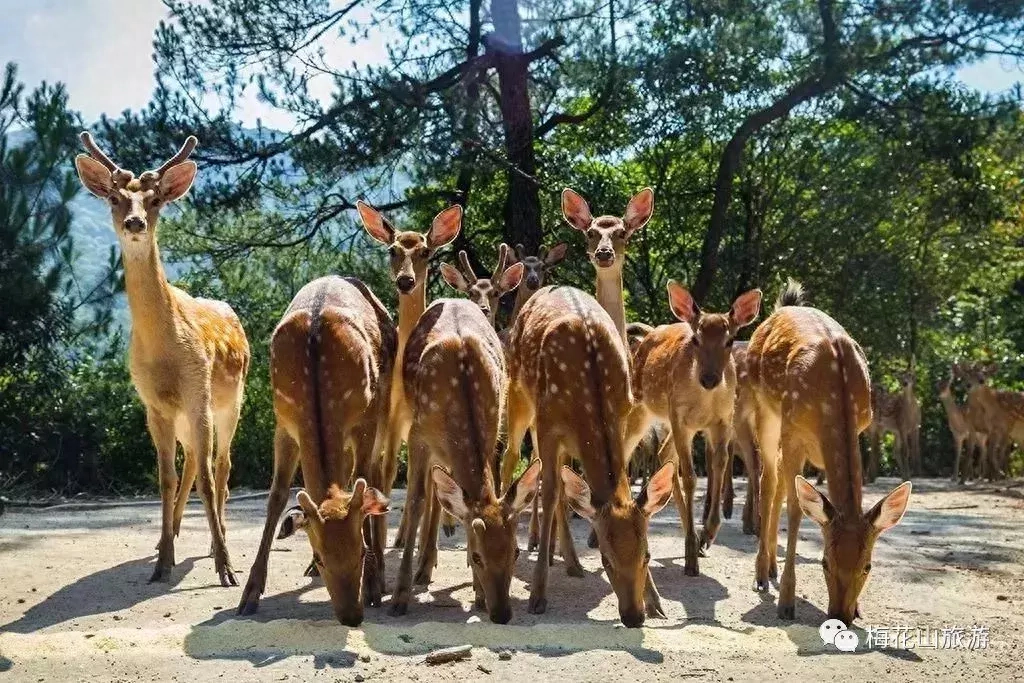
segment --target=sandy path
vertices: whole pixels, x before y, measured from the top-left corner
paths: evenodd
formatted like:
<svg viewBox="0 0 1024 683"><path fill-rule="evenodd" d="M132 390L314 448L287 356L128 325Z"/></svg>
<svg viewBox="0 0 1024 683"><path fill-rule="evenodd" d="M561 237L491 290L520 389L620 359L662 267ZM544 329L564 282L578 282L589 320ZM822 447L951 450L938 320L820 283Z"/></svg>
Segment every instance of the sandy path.
<svg viewBox="0 0 1024 683"><path fill-rule="evenodd" d="M147 585L159 524L159 506L138 504L100 509L11 510L0 519L0 667L6 680L205 680L220 676L242 680L404 680L518 678L612 681L704 679L741 680L804 676L808 681L839 677L872 680L889 675L906 680L1010 680L1024 675L1024 482L957 489L942 481L918 481L907 518L876 545L873 576L861 601L864 626L987 626L988 649L920 649L841 653L823 646L817 633L827 601L820 566L820 532L804 519L797 572L797 621L785 625L775 618L775 589L766 599L751 590L755 540L741 534L738 517L726 522L697 579L683 576L678 519L671 505L652 524L652 567L669 617L636 630L622 628L596 552L585 548L586 522L575 520L574 532L587 575L580 580L566 576L559 558L551 571L548 613L538 616L526 614L527 585L536 556L523 553L513 587L515 617L509 626L495 626L474 610L462 530L445 540L430 592L420 590L407 616L393 619L383 610L369 610L363 628L347 629L331 619L325 588L301 576L310 552L303 536L279 542L271 558L268 586L258 617L241 619L233 615L241 590L219 588L211 559L204 557L210 541L199 503L191 502L177 548L177 562L171 586ZM229 545L243 585L264 519L262 498L229 502ZM435 667L423 664L423 654L433 648L468 643L475 646L471 660ZM896 482L889 480L870 486L864 503L871 504ZM389 586L393 586L398 551L388 552ZM510 661L498 660L503 647L516 650Z"/></svg>

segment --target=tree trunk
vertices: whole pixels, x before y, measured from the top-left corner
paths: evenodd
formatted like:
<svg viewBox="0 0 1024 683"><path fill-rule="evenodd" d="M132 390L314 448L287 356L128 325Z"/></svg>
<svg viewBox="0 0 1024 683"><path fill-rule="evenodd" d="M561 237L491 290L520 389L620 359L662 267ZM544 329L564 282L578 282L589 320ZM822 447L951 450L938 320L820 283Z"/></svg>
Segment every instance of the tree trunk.
<svg viewBox="0 0 1024 683"><path fill-rule="evenodd" d="M507 170L508 186L504 209L504 240L512 245L522 242L528 253L537 253L542 239L540 212L539 188L535 180L536 162L533 144L534 138L532 113L528 87L529 58L523 53L521 25L517 0L492 0L491 9L495 32L488 37L487 46L494 56L494 64L499 77L500 106L505 137L505 152L509 166Z"/></svg>

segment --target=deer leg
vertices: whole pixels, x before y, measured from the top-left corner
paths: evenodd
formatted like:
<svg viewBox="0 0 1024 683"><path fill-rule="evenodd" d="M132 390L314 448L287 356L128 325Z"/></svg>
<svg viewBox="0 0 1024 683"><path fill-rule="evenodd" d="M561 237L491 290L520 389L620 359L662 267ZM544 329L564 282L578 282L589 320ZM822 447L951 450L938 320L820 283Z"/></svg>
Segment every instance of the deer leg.
<svg viewBox="0 0 1024 683"><path fill-rule="evenodd" d="M539 522L539 502L540 496L535 496L532 503L529 525L528 551L531 552L537 549L539 545L539 535L540 531Z"/></svg>
<svg viewBox="0 0 1024 683"><path fill-rule="evenodd" d="M230 408L215 414L216 459L215 468L215 479L218 496L218 517L223 535L226 540L226 505L229 495L229 480L232 463L231 456L231 446L240 415L241 405L241 392L239 392L238 399Z"/></svg>
<svg viewBox="0 0 1024 683"><path fill-rule="evenodd" d="M505 450L501 462L501 490L502 494L508 489L514 477L516 468L521 456L521 446L530 425L522 411L509 409L508 414L508 437ZM518 395L514 395L510 392L509 400L510 408L514 400L523 400Z"/></svg>
<svg viewBox="0 0 1024 683"><path fill-rule="evenodd" d="M870 438L870 454L867 472L867 479L869 483L874 482L878 475L880 467L881 451L881 433L877 429L871 431Z"/></svg>
<svg viewBox="0 0 1024 683"><path fill-rule="evenodd" d="M781 493L784 487L787 500L787 511L788 519L786 557L784 569L779 589L779 593L777 613L780 619L792 620L795 615L795 578L796 550L802 513L796 494L795 478L802 468L803 457L783 463L784 479L777 488L776 499L781 502ZM800 466L793 466L798 462Z"/></svg>
<svg viewBox="0 0 1024 683"><path fill-rule="evenodd" d="M558 526L558 539L567 575L579 578L584 577L584 571L576 553L569 523L571 512L567 507L564 499L563 488L560 481L557 482L558 499L556 505L556 519Z"/></svg>
<svg viewBox="0 0 1024 683"><path fill-rule="evenodd" d="M961 435L953 433L954 457L954 462L952 472L950 479L952 483L963 483L960 470L961 464L961 459L964 443L964 437Z"/></svg>
<svg viewBox="0 0 1024 683"><path fill-rule="evenodd" d="M680 427L674 426L672 430L672 441L677 460L676 467L682 486L679 509L680 518L685 540L684 545L685 562L684 567L684 574L688 576L697 576L699 572L698 556L699 548L694 522L693 512L696 478L693 465L692 450L693 433L685 431ZM668 439L661 453L663 457L670 455Z"/></svg>
<svg viewBox="0 0 1024 683"><path fill-rule="evenodd" d="M726 447L725 463L723 471L722 498L722 516L727 520L732 518L735 493L734 487L733 474L735 454L735 446L732 440Z"/></svg>
<svg viewBox="0 0 1024 683"><path fill-rule="evenodd" d="M438 532L442 514L442 508L435 494L433 480L426 475L429 467L424 469L420 476L424 478L423 486L425 493L425 501L426 515L421 523L419 540L420 560L414 580L415 585L427 586L431 582L433 569L437 566L438 544Z"/></svg>
<svg viewBox="0 0 1024 683"><path fill-rule="evenodd" d="M551 549L551 541L558 495L557 484L558 480L558 441L550 431L540 427L537 431L539 438L538 445L538 454L542 459L541 495L543 496L540 521L541 529L538 558L535 564L534 573L528 607L529 613L536 614L545 613L547 605L546 591Z"/></svg>
<svg viewBox="0 0 1024 683"><path fill-rule="evenodd" d="M198 488L206 513L208 524L213 538L215 567L222 586L237 585L229 554L217 514L218 504L218 492L214 485L214 475L212 465L213 437L213 426L208 393L197 402L196 412L190 418L190 444L196 455L199 472Z"/></svg>
<svg viewBox="0 0 1024 683"><path fill-rule="evenodd" d="M198 473L197 464L195 454L190 449L184 448L184 454L182 474L177 491L177 496L174 508L174 515L173 532L175 537L179 536L181 522L187 503L189 497Z"/></svg>
<svg viewBox="0 0 1024 683"><path fill-rule="evenodd" d="M764 592L769 591L769 580L773 577L776 560L776 539L778 524L778 517L774 510L778 496L778 472L780 456L780 437L781 423L779 417L771 414L765 410L759 410L758 419L757 446L762 458L761 463L759 495L760 513L760 529L755 571L755 589Z"/></svg>
<svg viewBox="0 0 1024 683"><path fill-rule="evenodd" d="M717 535L721 525L721 500L726 462L730 461L727 451L728 427L724 425L720 425L706 432L706 438L708 458L708 497L710 501L710 512L702 527L699 543L699 549L704 550L709 549Z"/></svg>
<svg viewBox="0 0 1024 683"><path fill-rule="evenodd" d="M744 421L738 430L737 437L737 444L747 477L747 489L743 511L743 533L747 535L757 535L759 527L759 515L758 510L759 500L760 460L754 444L754 437L748 424Z"/></svg>
<svg viewBox="0 0 1024 683"><path fill-rule="evenodd" d="M160 483L162 523L156 566L149 582L169 582L171 569L174 565L174 513L175 495L178 485L175 463L176 441L173 421L158 414L151 408L147 408L147 423L150 434L157 452Z"/></svg>
<svg viewBox="0 0 1024 683"><path fill-rule="evenodd" d="M409 445L409 476L406 506L408 516L403 543L403 553L398 575L398 582L392 598L392 606L389 612L394 616L406 615L411 598L412 582L412 567L415 544L415 537L427 503L426 477L429 461L429 454L413 432L410 436Z"/></svg>
<svg viewBox="0 0 1024 683"><path fill-rule="evenodd" d="M382 453L382 459L379 465L381 490L386 496L390 496L398 470L398 454L403 440L399 418L394 415L395 409L393 405L391 411L392 421L386 431ZM401 548L406 535L408 501L403 508L393 547ZM387 523L380 515L375 521L375 532L383 531L382 539L386 546ZM407 490L409 485L407 480Z"/></svg>
<svg viewBox="0 0 1024 683"><path fill-rule="evenodd" d="M290 483L293 479L298 466L298 448L296 442L280 427L275 430L274 445L274 470L270 493L267 500L267 514L259 548L253 564L237 610L240 615L254 614L258 609L260 597L265 590L267 570L270 552L277 525L287 503Z"/></svg>

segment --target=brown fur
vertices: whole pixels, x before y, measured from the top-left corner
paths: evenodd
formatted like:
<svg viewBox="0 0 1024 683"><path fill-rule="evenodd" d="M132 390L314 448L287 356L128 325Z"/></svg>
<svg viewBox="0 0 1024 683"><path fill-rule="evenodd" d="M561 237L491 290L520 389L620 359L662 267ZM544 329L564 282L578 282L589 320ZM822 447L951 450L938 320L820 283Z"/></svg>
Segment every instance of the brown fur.
<svg viewBox="0 0 1024 683"><path fill-rule="evenodd" d="M909 479L913 472L920 470L920 457L919 438L921 417L920 404L915 394L915 375L912 369L899 374L900 390L893 393L887 392L881 385L872 385L871 394L873 420L867 431L871 444L870 459L867 469L868 480L873 482L879 472L881 443L881 439L886 432L893 432L895 439L894 454L904 479Z"/></svg>

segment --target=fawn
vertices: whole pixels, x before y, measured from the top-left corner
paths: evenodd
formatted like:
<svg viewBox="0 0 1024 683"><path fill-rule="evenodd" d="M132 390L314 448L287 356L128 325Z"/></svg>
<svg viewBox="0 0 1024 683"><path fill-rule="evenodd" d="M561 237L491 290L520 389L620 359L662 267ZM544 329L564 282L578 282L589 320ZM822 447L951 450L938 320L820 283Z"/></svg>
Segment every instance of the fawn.
<svg viewBox="0 0 1024 683"><path fill-rule="evenodd" d="M568 504L592 524L597 533L602 561L618 601L619 616L627 627L641 626L647 614L663 616L659 597L648 567L650 559L647 543L648 519L663 508L671 494L674 471L671 462L660 469L635 501L631 498L624 444L624 423L632 402L626 350L612 320L593 297L571 287L548 287L539 290L524 306L512 328L509 343L510 380L508 417L510 434L521 434L527 425L535 424L537 452L542 462L542 507L540 549L531 586L530 613L543 613L547 607L547 578L551 556L551 539L562 481ZM586 482L567 467L558 466L571 456L582 462ZM563 551L573 543L563 536L560 540Z"/></svg>
<svg viewBox="0 0 1024 683"><path fill-rule="evenodd" d="M784 619L794 619L796 545L803 512L820 525L824 539L823 569L829 594L828 616L850 624L858 614L858 599L871 570L871 553L878 535L900 522L910 500L911 482L903 482L865 513L862 509L862 470L858 436L871 423L870 382L863 350L835 320L816 308L786 305L779 308L756 328L748 346L747 367L755 391L758 444L762 457L760 497L760 530L756 569L756 590L767 591L769 579L777 576L776 553L779 518L784 494L788 513L786 563L779 590L778 615ZM827 474L828 496L821 493L800 475L806 460Z"/></svg>
<svg viewBox="0 0 1024 683"><path fill-rule="evenodd" d="M634 388L636 403L629 416L627 448L628 453L655 420L670 425L672 449L663 450L662 459L676 454L679 477L672 478L672 493L679 511L685 536L685 575L698 575L698 553L711 545L720 526L720 502L728 444L732 431L736 381L736 373L731 348L738 331L755 320L760 310L761 292L755 289L739 295L728 314L703 313L686 288L670 280L667 288L671 311L682 322L657 327L643 338L634 355ZM693 438L699 430L706 435L708 469L707 514L698 544L693 519L695 480L692 453ZM685 489L680 489L680 478Z"/></svg>
<svg viewBox="0 0 1024 683"><path fill-rule="evenodd" d="M972 429L968 419L966 407L958 404L952 393L952 385L956 376L956 369L954 365L947 377L940 379L937 385L937 394L946 413L948 426L952 436L954 451L954 463L950 481L963 483L965 476L964 470L968 469L966 461L964 469L961 468L961 456L968 448L968 444L972 439L971 435Z"/></svg>
<svg viewBox="0 0 1024 683"><path fill-rule="evenodd" d="M410 442L408 506L409 516L397 588L393 597L392 614L405 614L411 597L413 536L422 515L429 489L425 481L428 468L439 503L466 526L477 606L486 606L491 621L503 624L511 619L509 592L514 563L519 553L516 538L519 514L535 495L541 464L535 461L509 488L501 499L496 493L493 466L507 383L504 351L496 333L476 304L465 300L443 299L434 302L424 313L410 335L403 363L403 381L413 414ZM436 561L437 545L421 542L420 573L433 567ZM423 528L428 528L432 522L425 520Z"/></svg>
<svg viewBox="0 0 1024 683"><path fill-rule="evenodd" d="M128 366L135 387L146 409L147 425L158 455L162 524L157 563L150 581L168 582L174 561L174 544L187 500L196 477L212 536L211 552L222 585L237 585L226 544L225 510L231 465L230 446L238 422L250 359L249 345L241 323L231 307L223 302L193 297L167 283L157 243L156 229L161 208L187 195L197 173L197 164L188 158L198 141L191 135L177 153L157 169L145 172L136 179L132 172L120 168L96 145L88 131L79 136L89 154L79 154L74 161L80 180L89 192L110 204L114 229L122 250L126 291L132 324ZM175 467L176 444L181 442L185 456L180 486ZM215 474L212 463L215 432L217 457Z"/></svg>
<svg viewBox="0 0 1024 683"><path fill-rule="evenodd" d="M357 626L363 621L363 602L377 606L383 586L383 557L379 543L369 542L370 553L364 549L364 518L388 512L388 500L378 489L368 486L365 477L379 476L379 448L387 428L390 383L397 345L396 329L384 306L360 280L333 276L317 279L298 291L271 337L271 378L276 426L274 441L274 471L261 543L237 611L241 614L254 614L265 589L268 560L275 526L282 513L297 467L301 465L305 489L296 496L301 510L282 527L282 537L301 527L305 529L313 550L315 569L324 579L336 617L347 626Z"/></svg>

